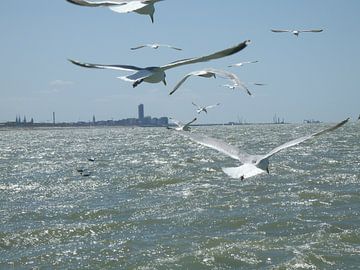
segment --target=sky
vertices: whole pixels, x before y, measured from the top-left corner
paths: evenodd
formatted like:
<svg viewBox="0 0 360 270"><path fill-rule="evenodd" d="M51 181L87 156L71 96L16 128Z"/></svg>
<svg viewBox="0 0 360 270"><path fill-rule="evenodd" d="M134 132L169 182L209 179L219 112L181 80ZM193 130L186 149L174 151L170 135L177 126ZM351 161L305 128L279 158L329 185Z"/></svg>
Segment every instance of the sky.
<svg viewBox="0 0 360 270"><path fill-rule="evenodd" d="M14 121L17 115L39 122L51 122L54 111L58 122L90 121L95 114L96 120L119 119L137 117L137 105L143 102L146 114L155 117L169 116L185 122L192 119L196 114L192 101L200 105L221 104L205 114L199 116L198 123L225 123L230 121L271 122L275 114L288 122L299 123L306 119L313 119L325 122L336 122L351 117L354 121L360 113L360 90L358 86L360 55L360 0L304 0L300 1L282 0L271 1L267 0L164 0L155 5L155 24L146 16L134 13L122 14L113 12L106 7L98 8L82 7L71 4L64 0L37 0L33 1L3 1L0 10L0 52L2 63L0 67L0 122ZM125 71L120 71L82 68L67 62L69 58L85 62L105 64L122 64L140 66L160 66L179 59L203 56L235 45L249 38L252 44L237 54L217 60L178 67L167 71L167 85L142 83L134 89L130 83L115 78L130 74ZM187 80L180 89L171 96L167 95L179 80L187 73L205 68L216 68L231 71L247 84L253 95L249 96L239 89L232 90L220 86L228 80L193 77ZM147 48L131 52L130 47L153 42L170 44L184 49L179 51L166 48L155 50ZM271 33L271 28L288 29L304 29L319 28L324 29L323 33L304 33L297 37L289 33ZM260 62L240 67L227 67L233 63L256 60ZM266 86L253 86L251 82L265 82Z"/></svg>

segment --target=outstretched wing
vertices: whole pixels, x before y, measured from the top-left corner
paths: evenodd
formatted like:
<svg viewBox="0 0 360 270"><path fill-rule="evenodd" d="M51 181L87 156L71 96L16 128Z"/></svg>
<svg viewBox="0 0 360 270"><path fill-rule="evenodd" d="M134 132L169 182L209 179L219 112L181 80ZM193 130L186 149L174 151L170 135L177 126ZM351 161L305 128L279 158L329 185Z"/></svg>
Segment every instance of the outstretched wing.
<svg viewBox="0 0 360 270"><path fill-rule="evenodd" d="M196 118L194 118L194 119L184 125L183 130L188 130L190 125L198 119Z"/></svg>
<svg viewBox="0 0 360 270"><path fill-rule="evenodd" d="M200 109L200 106L199 106L193 102L192 101L192 105L193 105L199 109Z"/></svg>
<svg viewBox="0 0 360 270"><path fill-rule="evenodd" d="M142 48L147 47L147 45L140 45L140 46L129 48L132 50L136 50Z"/></svg>
<svg viewBox="0 0 360 270"><path fill-rule="evenodd" d="M182 49L177 47L171 46L173 45L164 44L160 44L160 46L162 46L177 50L181 51Z"/></svg>
<svg viewBox="0 0 360 270"><path fill-rule="evenodd" d="M202 71L197 71L191 72L187 74L178 82L174 88L169 94L170 95L172 95L186 80L191 76L199 76L207 74L208 73L204 70L200 70Z"/></svg>
<svg viewBox="0 0 360 270"><path fill-rule="evenodd" d="M228 65L228 67L241 66L245 64L257 63L259 61L256 60L254 61L247 61L234 64Z"/></svg>
<svg viewBox="0 0 360 270"><path fill-rule="evenodd" d="M229 79L233 84L233 86L240 88L242 88L246 91L248 95L252 95L250 91L246 86L245 84L241 82L241 81L235 74L224 70L213 69L209 69L206 71L214 73L219 76L223 78Z"/></svg>
<svg viewBox="0 0 360 270"><path fill-rule="evenodd" d="M347 119L331 127L312 134L296 139L293 140L279 146L270 151L270 152L261 158L261 159L265 159L268 158L282 150L299 144L312 138L334 130L342 126L349 121L349 118L347 118Z"/></svg>
<svg viewBox="0 0 360 270"><path fill-rule="evenodd" d="M90 68L109 69L117 70L132 71L138 71L143 70L142 68L134 66L126 65L108 65L98 64L84 63L69 59L70 62L76 65L83 67Z"/></svg>
<svg viewBox="0 0 360 270"><path fill-rule="evenodd" d="M217 103L217 104L206 106L205 109L207 109L215 107L220 105L220 103Z"/></svg>
<svg viewBox="0 0 360 270"><path fill-rule="evenodd" d="M92 7L107 6L121 5L125 5L126 4L125 2L107 1L95 1L77 0L65 0L71 3L76 5Z"/></svg>
<svg viewBox="0 0 360 270"><path fill-rule="evenodd" d="M149 70L145 69L143 69L131 74L132 75L117 77L120 79L126 81L134 82L137 81L147 78L153 75L153 72Z"/></svg>
<svg viewBox="0 0 360 270"><path fill-rule="evenodd" d="M179 66L184 65L208 61L228 56L236 53L243 49L248 45L250 41L248 40L247 40L233 47L223 50L216 52L212 54L200 57L180 60L170 63L161 67L164 71L165 70Z"/></svg>
<svg viewBox="0 0 360 270"><path fill-rule="evenodd" d="M169 119L179 127L183 126L182 122L179 121L173 118L169 117Z"/></svg>
<svg viewBox="0 0 360 270"><path fill-rule="evenodd" d="M291 32L291 30L285 30L275 29L271 29L272 32L279 33L287 32Z"/></svg>
<svg viewBox="0 0 360 270"><path fill-rule="evenodd" d="M144 1L132 1L128 2L124 2L123 4L119 5L120 4L116 5L109 6L110 9L115 12L122 13L127 13L135 11L140 9L148 5L149 4Z"/></svg>
<svg viewBox="0 0 360 270"><path fill-rule="evenodd" d="M227 143L220 140L203 135L193 134L179 133L187 137L191 140L195 142L205 146L216 150L234 159L238 160L242 163L246 163L249 159L250 160L252 156L246 153L241 153L238 148L228 144Z"/></svg>
<svg viewBox="0 0 360 270"><path fill-rule="evenodd" d="M308 30L299 30L299 32L312 32L316 33L321 32L324 30L322 29L312 29Z"/></svg>

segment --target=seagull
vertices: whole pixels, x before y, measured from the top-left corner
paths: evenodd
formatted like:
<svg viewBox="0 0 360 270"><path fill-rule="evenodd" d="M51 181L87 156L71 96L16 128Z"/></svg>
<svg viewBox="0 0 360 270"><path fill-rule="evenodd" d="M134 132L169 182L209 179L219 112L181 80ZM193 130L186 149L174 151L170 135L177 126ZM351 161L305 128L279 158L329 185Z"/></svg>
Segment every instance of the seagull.
<svg viewBox="0 0 360 270"><path fill-rule="evenodd" d="M169 119L173 122L178 126L173 130L180 131L189 131L191 130L190 125L198 119L196 118L195 118L189 122L185 124L184 124L181 122L175 119L171 118ZM166 127L169 129L173 129L174 128Z"/></svg>
<svg viewBox="0 0 360 270"><path fill-rule="evenodd" d="M181 48L175 47L167 44L163 44L151 43L153 44L148 44L142 45L135 47L129 48L132 50L136 50L142 48L148 47L154 49L158 49L160 47L165 47L170 48L176 50L182 50Z"/></svg>
<svg viewBox="0 0 360 270"><path fill-rule="evenodd" d="M209 147L229 156L234 159L238 160L242 165L238 167L223 168L223 171L228 175L233 178L237 178L242 180L265 172L269 173L269 158L280 151L293 146L297 145L301 143L330 131L332 131L342 126L349 121L349 117L347 119L331 127L312 134L295 139L290 141L275 148L268 153L264 155L251 155L244 152L241 152L238 148L228 144L220 140L212 138L202 135L193 134L189 134L180 133L195 142L205 146Z"/></svg>
<svg viewBox="0 0 360 270"><path fill-rule="evenodd" d="M224 84L220 86L226 87L232 90L235 90L237 88L242 88L238 85L234 84ZM267 84L262 83L252 82L250 83L257 86L264 86Z"/></svg>
<svg viewBox="0 0 360 270"><path fill-rule="evenodd" d="M95 161L95 158L94 157L90 157L89 156L88 161L93 162Z"/></svg>
<svg viewBox="0 0 360 270"><path fill-rule="evenodd" d="M162 82L166 85L165 77L166 77L165 71L169 69L184 65L208 61L220 58L234 54L245 48L251 41L247 40L233 47L223 50L216 52L212 54L200 57L184 59L180 60L161 66L157 66L147 67L143 68L134 66L126 65L109 65L97 64L83 63L73 60L69 59L69 61L76 65L88 68L110 69L117 70L133 71L134 73L127 76L117 77L123 80L132 82L134 88L138 85L143 82L151 83L155 83Z"/></svg>
<svg viewBox="0 0 360 270"><path fill-rule="evenodd" d="M319 29L303 30L283 30L271 29L272 32L279 33L288 32L293 34L298 37L300 33L305 32L311 32L316 33L324 31L322 30L324 29Z"/></svg>
<svg viewBox="0 0 360 270"><path fill-rule="evenodd" d="M255 60L257 61L247 61L234 64L228 65L228 67L240 67L244 65L253 63L257 63L259 61Z"/></svg>
<svg viewBox="0 0 360 270"><path fill-rule="evenodd" d="M154 14L155 10L154 3L164 0L112 0L106 1L108 0L98 1L76 0L65 0L71 3L77 5L91 7L100 7L104 6L110 8L113 12L124 13L135 12L139 14L148 15L150 16L152 23L154 23Z"/></svg>
<svg viewBox="0 0 360 270"><path fill-rule="evenodd" d="M197 110L196 110L199 115L202 111L206 113L207 115L207 109L209 109L220 105L220 103L214 104L215 105L204 106L200 106L196 104L193 101L192 103L196 108L197 106Z"/></svg>
<svg viewBox="0 0 360 270"><path fill-rule="evenodd" d="M233 73L228 72L228 71L209 68L210 69L207 69L196 71L191 72L187 74L178 82L174 88L168 95L172 95L189 77L194 76L198 76L208 78L214 77L215 79L217 74L220 77L226 78L233 82L234 86L243 88L247 93L249 95L251 95L251 93L247 87L243 84L237 76Z"/></svg>

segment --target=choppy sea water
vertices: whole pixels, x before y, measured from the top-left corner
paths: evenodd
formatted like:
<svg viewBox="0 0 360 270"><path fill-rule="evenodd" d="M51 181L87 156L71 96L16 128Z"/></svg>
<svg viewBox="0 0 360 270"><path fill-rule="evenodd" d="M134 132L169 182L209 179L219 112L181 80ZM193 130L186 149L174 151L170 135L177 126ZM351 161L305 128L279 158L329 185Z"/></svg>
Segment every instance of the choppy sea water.
<svg viewBox="0 0 360 270"><path fill-rule="evenodd" d="M220 168L226 166L236 166L237 162L213 150L198 145L164 128L96 128L68 129L0 130L0 269L234 269L359 269L360 258L360 123L350 123L335 131L279 153L270 159L270 175L264 174L242 181L228 178ZM264 153L289 140L325 128L325 124L310 125L261 125L214 127L195 127L192 131L223 139L253 154ZM91 173L87 178L76 171L81 168ZM95 162L87 161L88 157L95 157Z"/></svg>

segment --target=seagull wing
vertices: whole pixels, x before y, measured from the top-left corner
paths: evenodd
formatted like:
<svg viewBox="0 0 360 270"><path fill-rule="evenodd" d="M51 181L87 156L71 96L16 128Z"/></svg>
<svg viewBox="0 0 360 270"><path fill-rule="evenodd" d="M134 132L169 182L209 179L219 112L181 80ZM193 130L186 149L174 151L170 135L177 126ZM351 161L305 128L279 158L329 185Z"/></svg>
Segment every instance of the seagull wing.
<svg viewBox="0 0 360 270"><path fill-rule="evenodd" d="M160 44L160 46L162 46L177 50L181 51L183 49L176 47L175 47L171 45L164 44Z"/></svg>
<svg viewBox="0 0 360 270"><path fill-rule="evenodd" d="M92 7L107 6L117 6L123 5L127 4L123 2L109 1L95 1L77 0L65 0L71 3L76 5Z"/></svg>
<svg viewBox="0 0 360 270"><path fill-rule="evenodd" d="M220 103L217 103L217 104L206 106L205 109L207 109L215 107L220 105Z"/></svg>
<svg viewBox="0 0 360 270"><path fill-rule="evenodd" d="M233 85L237 87L242 88L246 91L248 95L252 95L250 91L245 85L245 84L241 82L241 81L235 74L224 70L213 69L209 69L206 71L214 73L220 77L226 78L230 80L233 84Z"/></svg>
<svg viewBox="0 0 360 270"><path fill-rule="evenodd" d="M140 45L140 46L129 48L132 50L136 50L142 48L147 47L147 45Z"/></svg>
<svg viewBox="0 0 360 270"><path fill-rule="evenodd" d="M268 158L284 149L297 145L312 138L334 130L342 126L349 121L349 118L347 118L347 119L331 127L312 134L295 139L279 146L270 151L270 152L262 157L261 160Z"/></svg>
<svg viewBox="0 0 360 270"><path fill-rule="evenodd" d="M170 95L172 95L186 80L191 76L199 76L207 74L207 71L203 70L199 71L197 71L191 72L187 74L180 80L169 94Z"/></svg>
<svg viewBox="0 0 360 270"><path fill-rule="evenodd" d="M209 61L211 60L220 58L234 54L245 48L250 41L248 40L247 40L233 47L223 50L216 52L212 54L200 57L194 58L190 58L176 61L160 67L164 70L165 70L179 66L201 62Z"/></svg>
<svg viewBox="0 0 360 270"><path fill-rule="evenodd" d="M148 5L149 4L145 2L147 1L139 1L140 0L136 1L124 2L121 4L110 6L109 7L112 11L120 13L127 13L135 11L140 9Z"/></svg>
<svg viewBox="0 0 360 270"><path fill-rule="evenodd" d="M194 119L184 125L183 130L189 130L189 126L198 119L196 118L194 118Z"/></svg>
<svg viewBox="0 0 360 270"><path fill-rule="evenodd" d="M241 66L245 64L257 63L259 61L255 60L257 61L247 61L234 64L229 65L228 67L239 66Z"/></svg>
<svg viewBox="0 0 360 270"><path fill-rule="evenodd" d="M199 109L201 108L198 106L198 105L193 102L192 103L193 105Z"/></svg>
<svg viewBox="0 0 360 270"><path fill-rule="evenodd" d="M83 67L90 68L109 69L117 70L132 71L138 71L143 70L142 68L134 66L126 65L107 65L99 64L83 63L73 60L69 59L70 62L76 65Z"/></svg>
<svg viewBox="0 0 360 270"><path fill-rule="evenodd" d="M153 75L153 72L149 70L145 69L142 69L130 75L126 76L118 77L120 79L126 81L134 82L137 81L144 79Z"/></svg>
<svg viewBox="0 0 360 270"><path fill-rule="evenodd" d="M206 135L201 135L190 133L192 134L180 133L183 135L187 137L193 141L202 145L216 150L234 159L238 160L242 163L246 163L247 161L251 159L252 156L246 153L241 153L238 148L228 144L227 143L217 139L205 136Z"/></svg>
<svg viewBox="0 0 360 270"><path fill-rule="evenodd" d="M321 32L324 30L322 29L313 29L309 30L299 30L299 32L315 32L316 33Z"/></svg>
<svg viewBox="0 0 360 270"><path fill-rule="evenodd" d="M287 32L291 32L291 30L285 30L275 29L271 29L272 32L279 33Z"/></svg>
<svg viewBox="0 0 360 270"><path fill-rule="evenodd" d="M178 126L180 127L183 126L182 122L179 121L173 118L169 117L170 120Z"/></svg>

